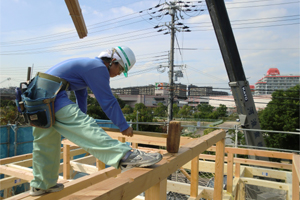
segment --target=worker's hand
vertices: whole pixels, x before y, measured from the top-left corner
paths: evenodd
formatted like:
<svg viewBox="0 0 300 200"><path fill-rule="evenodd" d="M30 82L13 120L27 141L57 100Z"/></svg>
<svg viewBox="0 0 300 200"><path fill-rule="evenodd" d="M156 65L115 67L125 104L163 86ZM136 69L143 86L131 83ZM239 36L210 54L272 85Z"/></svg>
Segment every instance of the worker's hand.
<svg viewBox="0 0 300 200"><path fill-rule="evenodd" d="M129 128L123 131L122 130L122 135L127 135L125 136L132 137L133 135L133 131L132 127L129 127Z"/></svg>

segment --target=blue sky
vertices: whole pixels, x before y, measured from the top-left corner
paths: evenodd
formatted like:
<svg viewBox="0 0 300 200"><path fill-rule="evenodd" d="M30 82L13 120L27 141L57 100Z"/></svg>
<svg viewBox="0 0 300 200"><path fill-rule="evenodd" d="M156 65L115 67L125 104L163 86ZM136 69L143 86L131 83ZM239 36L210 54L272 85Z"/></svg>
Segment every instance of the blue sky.
<svg viewBox="0 0 300 200"><path fill-rule="evenodd" d="M65 1L61 0L6 0L0 2L1 25L0 68L0 87L16 86L27 78L27 66L33 66L33 74L39 71L45 71L57 63L66 59L77 57L96 57L102 50L121 45L129 46L135 53L137 61L128 78L120 77L111 79L111 88L148 85L157 82L168 82L168 68L161 67L158 72L158 66L167 66L170 47L170 34L163 34L169 31L164 25L170 21L170 15L157 16L161 14L158 10L165 7L154 8L165 1L153 0L145 1L131 0L124 1L118 0L97 0L79 1L88 31L88 36L83 39L79 39L68 11ZM269 68L278 68L281 74L299 74L299 0L234 0L225 2L246 76L251 84L255 84L258 80L264 76ZM228 77L206 6L205 2L189 1L193 9L204 10L181 14L184 19L177 20L190 28L191 32L176 32L175 47L185 48L183 51L175 50L175 64L185 66L174 70L182 70L184 77L178 79L177 83L223 88L229 92ZM154 29L157 24L160 28ZM161 32L156 31L163 28Z"/></svg>

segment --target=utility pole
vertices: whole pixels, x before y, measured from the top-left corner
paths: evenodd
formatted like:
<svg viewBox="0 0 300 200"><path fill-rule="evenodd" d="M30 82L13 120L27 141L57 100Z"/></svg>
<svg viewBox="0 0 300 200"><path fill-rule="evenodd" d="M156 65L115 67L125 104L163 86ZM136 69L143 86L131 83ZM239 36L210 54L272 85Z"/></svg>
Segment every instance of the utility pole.
<svg viewBox="0 0 300 200"><path fill-rule="evenodd" d="M173 118L173 105L174 89L173 74L174 68L173 70L174 64L174 45L175 29L174 24L175 26L175 17L176 9L175 4L174 2L170 2L170 8L169 13L171 16L171 23L169 29L170 27L171 33L171 37L170 54L169 79L169 85L170 83L169 91L169 95L168 114L168 121L170 122Z"/></svg>
<svg viewBox="0 0 300 200"><path fill-rule="evenodd" d="M198 15L200 12L204 11L201 7L202 1L194 2L189 2L181 1L173 0L175 1L166 2L149 9L151 10L150 16L149 20L156 19L162 19L166 15L171 15L171 22L167 24L161 25L157 25L153 28L160 28L157 32L161 32L161 31L167 30L159 27L166 26L169 30L169 32L165 32L164 35L171 34L170 48L169 67L169 88L168 121L170 122L173 118L173 114L174 90L175 90L173 78L174 74L174 59L174 51L175 33L176 31L181 32L190 32L189 27L180 22L176 23L176 21L184 18L182 14L186 14L186 16L191 17L193 13L197 13L194 16ZM181 72L181 74L177 72L176 77L183 77Z"/></svg>

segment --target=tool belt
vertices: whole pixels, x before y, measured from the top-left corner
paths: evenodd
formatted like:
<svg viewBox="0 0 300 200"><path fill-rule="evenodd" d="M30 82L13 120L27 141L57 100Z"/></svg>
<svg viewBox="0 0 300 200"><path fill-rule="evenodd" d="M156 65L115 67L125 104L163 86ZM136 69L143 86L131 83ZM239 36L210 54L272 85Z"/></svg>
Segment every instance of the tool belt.
<svg viewBox="0 0 300 200"><path fill-rule="evenodd" d="M26 90L22 91L22 83L20 84L20 88L16 88L17 96L16 102L18 106L19 110L23 115L27 123L32 126L40 128L49 128L55 123L55 119L54 102L58 92L63 90L67 90L69 85L67 81L61 78L44 73L38 72L37 74L29 83Z"/></svg>

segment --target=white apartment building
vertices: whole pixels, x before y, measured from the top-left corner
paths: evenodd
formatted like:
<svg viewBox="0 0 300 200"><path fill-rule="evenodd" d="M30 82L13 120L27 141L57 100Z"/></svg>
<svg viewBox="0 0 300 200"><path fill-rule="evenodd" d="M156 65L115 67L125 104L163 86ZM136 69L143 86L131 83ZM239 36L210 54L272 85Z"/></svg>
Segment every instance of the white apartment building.
<svg viewBox="0 0 300 200"><path fill-rule="evenodd" d="M281 75L278 69L276 68L270 68L267 72L267 74L262 78L255 83L255 90L254 95L261 95L272 94L274 91L279 90L286 90L300 83L300 75Z"/></svg>

